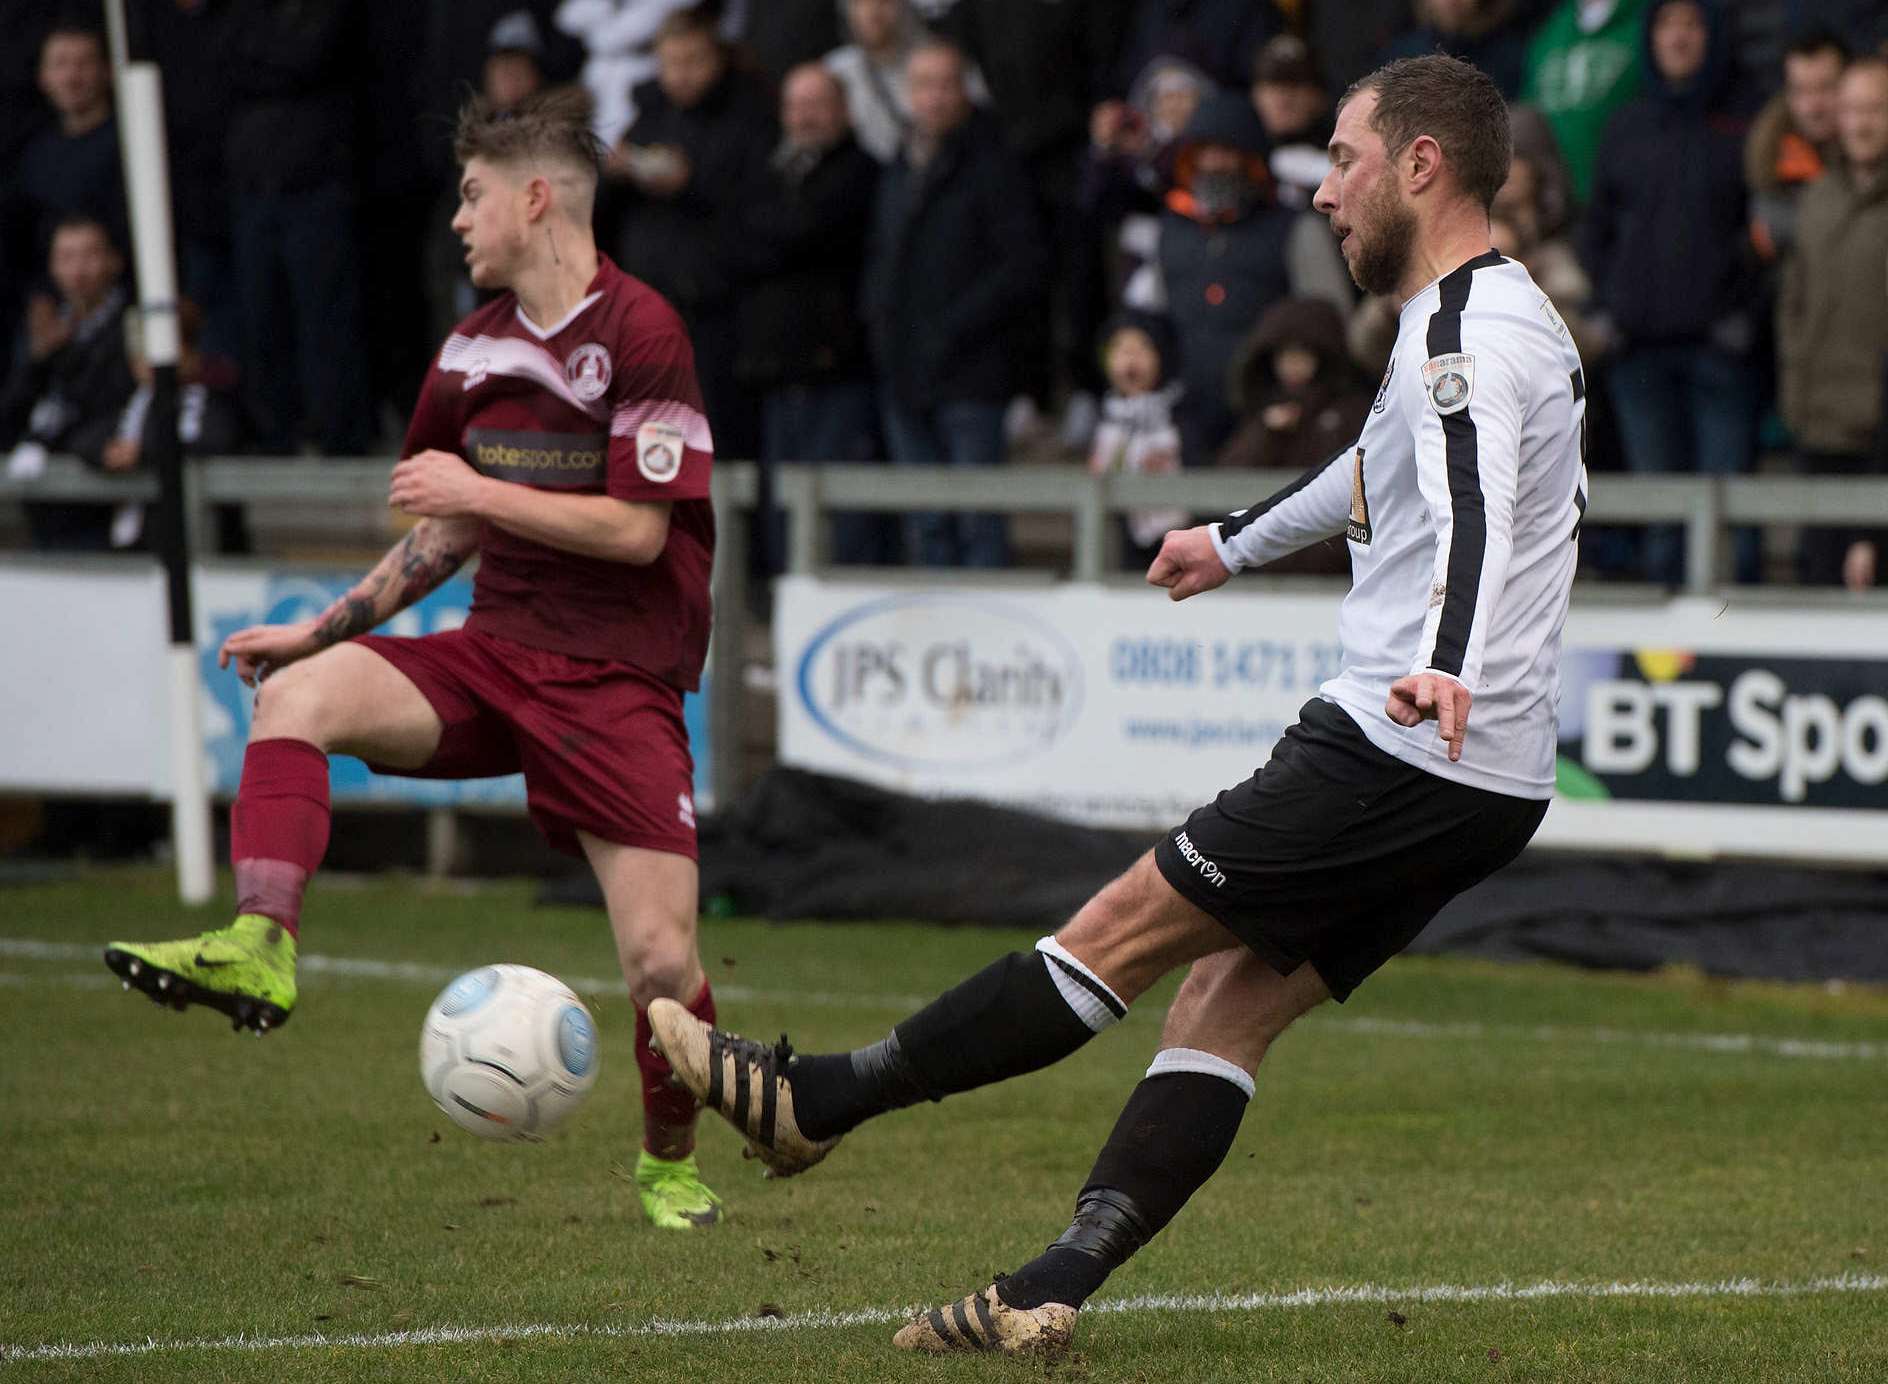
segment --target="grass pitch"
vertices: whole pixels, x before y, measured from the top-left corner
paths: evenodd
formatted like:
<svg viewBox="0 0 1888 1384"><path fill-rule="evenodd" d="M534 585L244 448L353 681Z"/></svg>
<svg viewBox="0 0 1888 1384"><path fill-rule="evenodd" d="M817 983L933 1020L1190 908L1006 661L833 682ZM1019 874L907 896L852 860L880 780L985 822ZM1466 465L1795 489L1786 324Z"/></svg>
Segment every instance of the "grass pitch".
<svg viewBox="0 0 1888 1384"><path fill-rule="evenodd" d="M887 1345L899 1308L947 1301L1026 1259L1059 1231L1098 1146L1155 1047L1165 990L1059 1069L871 1124L805 1178L764 1184L724 1126L705 1123L700 1162L732 1218L701 1236L658 1232L641 1223L630 1183L637 1105L629 1007L600 914L530 907L526 885L463 890L394 880L318 882L303 931L305 954L368 964L305 966L301 1004L285 1030L259 1043L198 1010L180 1017L118 990L95 957L105 940L181 935L223 922L229 906L192 914L154 872L110 872L0 895L0 1380L813 1380L1777 1380L1888 1379L1888 994L1430 960L1396 961L1345 1006L1319 1010L1276 1045L1230 1160L1165 1234L1113 1278L1064 1364L904 1358ZM532 964L575 982L603 1027L603 1075L585 1111L544 1147L486 1146L450 1126L420 1090L415 1056L421 1015L451 973L498 959ZM894 925L791 926L707 921L702 946L727 1024L815 1051L873 1040L919 1001L1030 936Z"/></svg>

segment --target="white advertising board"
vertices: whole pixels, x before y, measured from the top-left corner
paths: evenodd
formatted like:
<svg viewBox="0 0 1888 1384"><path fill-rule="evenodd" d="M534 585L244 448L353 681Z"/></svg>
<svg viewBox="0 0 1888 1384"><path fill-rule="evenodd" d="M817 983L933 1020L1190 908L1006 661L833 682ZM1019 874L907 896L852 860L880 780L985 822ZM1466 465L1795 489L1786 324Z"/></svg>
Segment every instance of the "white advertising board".
<svg viewBox="0 0 1888 1384"><path fill-rule="evenodd" d="M1160 593L1082 584L959 592L792 577L779 585L774 628L782 761L927 796L969 796L1099 825L1161 829L1251 772L1339 662L1335 594L1275 594L1236 587L1175 606ZM1560 794L1537 840L1546 845L1857 861L1888 860L1888 616L1878 611L1727 610L1719 600L1677 599L1636 608L1578 603L1569 622L1562 694Z"/></svg>
<svg viewBox="0 0 1888 1384"><path fill-rule="evenodd" d="M165 694L166 622L163 576L157 566L126 560L68 561L22 558L0 562L0 649L8 650L0 676L0 789L167 797L170 776ZM251 624L295 621L320 612L359 576L335 570L199 567L193 577L207 778L215 796L233 798L240 779L254 694L217 663L217 650L228 635ZM455 781L373 775L361 761L337 755L331 759L331 789L335 802L434 806L487 806L522 809L526 800L521 776ZM471 581L461 575L383 625L381 633L417 636L456 628L464 622L471 602ZM685 701L699 804L711 805L705 700L693 693Z"/></svg>

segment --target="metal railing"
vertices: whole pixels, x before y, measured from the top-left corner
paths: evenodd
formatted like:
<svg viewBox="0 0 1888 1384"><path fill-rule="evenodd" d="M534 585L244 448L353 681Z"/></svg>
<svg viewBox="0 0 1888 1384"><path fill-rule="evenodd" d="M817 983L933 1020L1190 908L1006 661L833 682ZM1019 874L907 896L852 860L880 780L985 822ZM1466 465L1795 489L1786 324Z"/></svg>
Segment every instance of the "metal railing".
<svg viewBox="0 0 1888 1384"><path fill-rule="evenodd" d="M1094 475L1078 465L977 469L834 463L781 466L775 473L775 492L788 520L787 571L797 575L821 573L829 565L831 516L840 511L978 511L1066 515L1072 520L1071 578L1092 581L1118 574L1116 515L1133 509L1178 506L1202 515L1228 512L1262 498L1296 478L1292 472L1202 471L1166 476ZM1591 525L1679 524L1687 531L1685 590L1696 593L1716 589L1732 525L1888 525L1888 478L1703 477L1605 475L1595 487L1584 520ZM708 711L717 785L736 784L747 616L747 539L761 487L755 463L718 463L711 488L722 534L714 570L715 620ZM204 551L208 507L220 503L291 503L300 511L337 506L367 512L385 504L389 459L225 459L196 462L186 468L186 516L196 551ZM38 499L113 502L156 499L156 479L148 474L107 475L68 457L54 457L41 477L25 482L0 476L0 503ZM370 534L358 515L351 530L360 542L391 540L392 525ZM988 580L991 573L924 573L926 580ZM1825 599L1797 590L1791 599Z"/></svg>
<svg viewBox="0 0 1888 1384"><path fill-rule="evenodd" d="M1073 519L1072 578L1096 581L1114 570L1112 516L1134 509L1177 506L1200 515L1222 513L1252 503L1297 478L1294 473L1275 471L1190 471L1176 475L1092 474L1077 465L981 469L831 463L778 467L774 488L788 519L787 569L796 575L822 571L829 560L829 517L845 509L899 512L930 510L1063 514ZM1776 524L1888 526L1888 477L1656 476L1607 474L1595 485L1584 519L1591 526L1677 524L1686 529L1686 590L1703 593L1717 586L1731 526ZM371 506L385 502L388 459L226 458L195 462L186 470L186 502L193 531L203 532L205 506L218 503L291 502L299 506ZM0 477L0 501L47 500L154 500L156 480L147 474L109 475L66 457L54 457L43 475L27 482ZM718 463L712 493L725 528L755 507L759 490L755 463Z"/></svg>
<svg viewBox="0 0 1888 1384"><path fill-rule="evenodd" d="M1110 550L1117 536L1109 517L1131 509L1178 506L1201 515L1225 513L1255 502L1297 479L1297 473L1277 471L1195 471L1166 476L1091 473L1073 466L978 470L850 464L780 467L774 485L789 520L788 571L798 574L820 571L828 560L827 519L832 512L851 509L1068 513L1074 519L1073 578L1093 581L1116 569ZM1718 585L1731 525L1793 524L1888 527L1888 478L1656 476L1606 474L1594 487L1583 521L1593 526L1679 524L1686 530L1686 591L1706 592Z"/></svg>

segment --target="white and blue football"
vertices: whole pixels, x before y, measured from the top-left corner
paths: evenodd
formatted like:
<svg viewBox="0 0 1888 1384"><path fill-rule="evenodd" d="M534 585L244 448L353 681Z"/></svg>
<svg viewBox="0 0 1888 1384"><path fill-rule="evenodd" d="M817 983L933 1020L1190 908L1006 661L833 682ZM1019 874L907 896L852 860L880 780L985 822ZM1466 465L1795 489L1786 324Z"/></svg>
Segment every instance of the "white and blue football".
<svg viewBox="0 0 1888 1384"><path fill-rule="evenodd" d="M542 971L521 965L493 964L460 975L443 990L426 1015L420 1042L420 1071L427 1093L456 1125L480 1137L503 1142L537 1142L566 1121L583 1102L596 1081L599 1055L596 1022L570 987Z"/></svg>

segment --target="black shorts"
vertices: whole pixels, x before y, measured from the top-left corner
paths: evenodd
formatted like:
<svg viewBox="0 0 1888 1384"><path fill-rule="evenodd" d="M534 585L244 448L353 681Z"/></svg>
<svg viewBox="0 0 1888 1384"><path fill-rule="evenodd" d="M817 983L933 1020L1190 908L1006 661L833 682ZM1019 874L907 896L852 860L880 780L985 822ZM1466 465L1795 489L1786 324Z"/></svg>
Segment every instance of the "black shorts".
<svg viewBox="0 0 1888 1384"><path fill-rule="evenodd" d="M1155 846L1155 863L1172 888L1220 922L1282 975L1308 961L1340 1002L1393 955L1404 949L1449 900L1498 870L1520 854L1544 817L1549 802L1505 795L1437 777L1386 754L1371 743L1346 711L1320 698L1307 703L1258 773L1194 813Z"/></svg>

